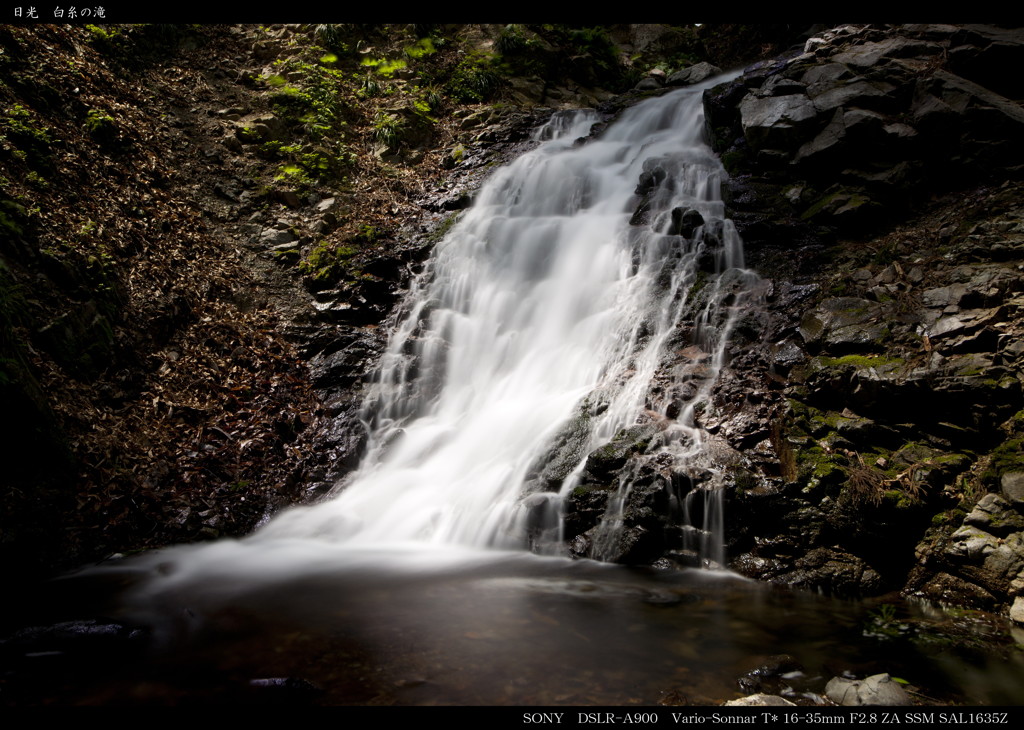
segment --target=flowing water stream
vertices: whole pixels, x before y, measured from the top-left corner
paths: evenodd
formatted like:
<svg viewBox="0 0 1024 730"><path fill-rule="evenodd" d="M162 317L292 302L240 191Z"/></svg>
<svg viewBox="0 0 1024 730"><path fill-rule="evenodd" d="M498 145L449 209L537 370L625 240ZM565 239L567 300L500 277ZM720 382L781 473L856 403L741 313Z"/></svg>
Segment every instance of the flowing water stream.
<svg viewBox="0 0 1024 730"><path fill-rule="evenodd" d="M702 438L693 424L693 407L708 400L731 324L756 274L742 270L742 243L725 214L719 191L724 169L703 141L702 88L650 100L627 111L603 135L580 144L597 119L591 111L558 116L536 133L542 144L491 176L472 207L439 246L429 266L414 287L380 367L380 376L364 407L371 440L362 466L331 500L277 518L253 539L310 538L358 544L404 541L512 548L525 547L529 510L522 501L531 470L547 454L553 440L579 410L584 399L601 413L590 420L583 454L600 447L640 417L661 419L665 427L658 446L681 464L700 455ZM666 346L686 313L696 320L696 346L709 356L699 388L682 405L647 400L651 381L664 359ZM624 478L597 540L596 557L602 557L601 543L611 540L628 479ZM698 312L689 300L699 276L713 279ZM572 476L562 483L561 497L575 484ZM557 513L559 496L550 495L551 513Z"/></svg>
<svg viewBox="0 0 1024 730"><path fill-rule="evenodd" d="M279 514L247 539L169 549L82 577L128 585L104 614L141 628L147 650L109 657L91 681L68 680L75 701L128 702L244 699L266 687L289 687L295 702L407 704L601 704L719 702L740 695L735 681L774 654L790 654L805 669L789 683L811 697L834 673L897 671L933 691L978 702L1006 702L1022 673L1019 660L999 661L1003 684L990 678L987 655L973 656L957 642L929 643L934 634L980 631L963 619L901 606L898 614L762 586L722 571L652 571L567 559L558 518L591 453L639 421L660 424L648 452L677 473L695 464L716 474L694 413L708 407L731 327L743 307L757 305L757 275L744 269L742 246L718 196L724 169L703 141L702 86L644 102L627 111L604 132L584 141L598 117L588 112L556 115L537 135L538 146L492 176L474 203L441 243L405 303L363 410L370 441L361 467L325 501ZM683 521L698 506L690 548L710 564L724 564L720 538L724 523L715 478L677 507ZM580 413L586 416L577 457L556 489L536 489L536 471ZM625 469L592 536L592 557L605 558L619 531L632 479ZM684 322L693 336L688 388L651 388ZM530 537L539 519L548 538Z"/></svg>

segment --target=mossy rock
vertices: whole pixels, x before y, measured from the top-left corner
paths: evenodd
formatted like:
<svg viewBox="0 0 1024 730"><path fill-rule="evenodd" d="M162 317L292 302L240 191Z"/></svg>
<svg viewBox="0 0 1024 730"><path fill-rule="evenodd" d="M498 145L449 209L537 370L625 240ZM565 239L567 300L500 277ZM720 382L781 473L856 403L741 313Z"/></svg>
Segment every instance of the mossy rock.
<svg viewBox="0 0 1024 730"><path fill-rule="evenodd" d="M585 456L585 449L589 436L591 418L582 408L579 413L563 426L558 436L554 439L552 448L532 466L530 472L537 475L545 489L557 490ZM578 497L597 487L594 485L577 486L573 491L582 490Z"/></svg>
<svg viewBox="0 0 1024 730"><path fill-rule="evenodd" d="M882 210L882 206L862 191L842 188L828 192L805 210L800 216L801 220L805 221L826 222L835 225L852 225L863 226L868 224Z"/></svg>
<svg viewBox="0 0 1024 730"><path fill-rule="evenodd" d="M994 486L1005 473L1024 471L1024 438L1013 438L1005 441L990 453L989 466L981 475L982 482Z"/></svg>
<svg viewBox="0 0 1024 730"><path fill-rule="evenodd" d="M454 227L463 215L463 211L459 210L452 213L445 218L431 230L427 237L427 241L431 244L435 244L441 241Z"/></svg>
<svg viewBox="0 0 1024 730"><path fill-rule="evenodd" d="M862 355L852 354L840 357L815 357L810 362L812 369L851 368L858 370L868 370L873 369L877 372L889 372L903 367L907 362L902 358L885 355Z"/></svg>
<svg viewBox="0 0 1024 730"><path fill-rule="evenodd" d="M635 426L621 430L609 443L590 453L587 458L586 468L589 473L600 481L611 478L618 470L622 468L632 455L646 450L657 431L656 427L649 425Z"/></svg>
<svg viewBox="0 0 1024 730"><path fill-rule="evenodd" d="M835 458L818 445L797 450L796 457L798 474L797 480L806 484L805 490L814 490L820 487L836 486L843 483L846 479L846 471L833 459Z"/></svg>

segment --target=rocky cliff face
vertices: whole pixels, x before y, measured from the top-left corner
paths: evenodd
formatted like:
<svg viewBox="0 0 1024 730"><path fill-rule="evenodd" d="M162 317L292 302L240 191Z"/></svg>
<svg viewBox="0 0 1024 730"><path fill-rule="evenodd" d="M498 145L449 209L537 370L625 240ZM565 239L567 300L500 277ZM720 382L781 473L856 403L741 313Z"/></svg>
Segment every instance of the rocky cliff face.
<svg viewBox="0 0 1024 730"><path fill-rule="evenodd" d="M1021 455L1021 309L1024 209L1021 204L1021 86L1005 70L1024 58L1024 33L994 26L841 26L810 39L803 48L750 68L734 82L706 94L708 129L732 175L726 199L747 243L749 260L770 280L765 311L752 313L750 333L734 342L732 369L719 387L717 402L728 414L704 422L745 455L727 502L729 552L733 567L751 576L846 595L876 594L892 590L942 601L1005 609L1021 600Z"/></svg>
<svg viewBox="0 0 1024 730"><path fill-rule="evenodd" d="M898 27L839 26L807 41L805 47L749 68L741 78L707 96L707 128L727 167L734 173L730 188L732 208L752 247L763 241L877 230L884 223L904 220L909 207L939 190L960 189L973 182L1016 175L1024 159L1016 140L1024 120L1019 103L1022 88L1005 73L1021 52L1018 31L988 26L919 25Z"/></svg>

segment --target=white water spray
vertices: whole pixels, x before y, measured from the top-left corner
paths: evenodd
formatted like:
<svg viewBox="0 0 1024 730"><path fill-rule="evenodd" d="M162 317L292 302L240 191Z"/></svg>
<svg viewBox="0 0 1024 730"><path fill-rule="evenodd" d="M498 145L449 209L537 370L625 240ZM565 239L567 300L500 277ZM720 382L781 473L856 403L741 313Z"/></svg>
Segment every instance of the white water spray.
<svg viewBox="0 0 1024 730"><path fill-rule="evenodd" d="M677 460L688 460L701 450L701 434L694 426L694 407L707 402L734 316L724 299L743 295L754 275L742 270L742 249L718 193L724 169L703 141L702 86L644 102L626 112L604 134L577 145L598 118L591 112L557 116L537 134L541 144L498 172L482 187L478 199L441 243L411 293L364 407L371 438L363 464L330 500L279 515L251 539L308 538L355 544L414 542L522 548L526 543L522 497L530 472L587 397L599 393L603 412L591 421L586 452L598 447L639 418L659 418L666 426L658 447ZM651 383L665 359L665 349L687 312L695 317L691 381L698 384L684 401L650 399ZM693 312L692 294L706 284L702 310ZM623 502L630 484L624 479L612 504ZM612 508L605 521L609 532L620 517Z"/></svg>

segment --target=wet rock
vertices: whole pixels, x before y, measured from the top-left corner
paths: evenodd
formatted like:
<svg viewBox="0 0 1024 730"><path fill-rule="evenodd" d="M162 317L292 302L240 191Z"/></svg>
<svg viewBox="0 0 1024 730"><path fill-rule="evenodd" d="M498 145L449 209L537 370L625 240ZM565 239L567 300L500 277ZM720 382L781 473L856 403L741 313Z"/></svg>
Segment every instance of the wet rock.
<svg viewBox="0 0 1024 730"><path fill-rule="evenodd" d="M927 567L918 565L908 579L908 593L913 596L947 604L964 605L980 609L992 609L997 602L994 595L975 583L957 575L951 571L937 570L934 565Z"/></svg>
<svg viewBox="0 0 1024 730"><path fill-rule="evenodd" d="M795 569L780 578L780 582L800 587L817 589L831 595L842 597L851 597L879 594L885 585L880 575L862 559L836 546L816 548L806 553L795 562Z"/></svg>
<svg viewBox="0 0 1024 730"><path fill-rule="evenodd" d="M796 704L776 695L762 694L755 694L739 699L725 702L723 706L796 706Z"/></svg>
<svg viewBox="0 0 1024 730"><path fill-rule="evenodd" d="M838 705L849 706L876 705L899 706L911 705L912 701L905 691L887 674L879 674L868 677L863 680L854 680L838 677L833 678L826 686L825 695Z"/></svg>
<svg viewBox="0 0 1024 730"><path fill-rule="evenodd" d="M752 693L763 693L776 695L789 688L786 682L787 676L792 678L802 676L803 666L793 657L789 655L776 655L770 657L762 664L739 679L738 684L741 691Z"/></svg>
<svg viewBox="0 0 1024 730"><path fill-rule="evenodd" d="M309 365L312 377L317 386L327 391L350 386L363 378L374 366L384 345L382 339L371 331L355 328L340 326L332 332L334 336L315 348L309 355Z"/></svg>
<svg viewBox="0 0 1024 730"><path fill-rule="evenodd" d="M590 556L592 549L592 542L586 534L580 534L569 540L569 551L570 555L576 558L585 558Z"/></svg>
<svg viewBox="0 0 1024 730"><path fill-rule="evenodd" d="M613 479L615 474L623 467L630 456L645 449L653 436L657 433L657 428L653 424L625 429L615 436L608 444L593 452L586 459L586 471L595 481L607 483Z"/></svg>
<svg viewBox="0 0 1024 730"><path fill-rule="evenodd" d="M521 501L521 510L524 515L522 519L529 543L533 548L540 549L555 545L559 546L561 522L561 502L555 493L536 492L525 497Z"/></svg>
<svg viewBox="0 0 1024 730"><path fill-rule="evenodd" d="M97 620L76 620L49 625L23 628L0 642L0 653L12 664L24 667L34 666L44 663L50 671L68 666L80 668L74 671L87 671L91 666L113 660L123 660L139 655L148 648L150 637L147 632L119 624Z"/></svg>
<svg viewBox="0 0 1024 730"><path fill-rule="evenodd" d="M586 455L585 451L589 438L590 414L581 408L581 412L564 426L560 434L553 439L551 448L547 454L543 455L531 469L531 478L537 481L543 489L556 491Z"/></svg>
<svg viewBox="0 0 1024 730"><path fill-rule="evenodd" d="M680 235L686 238L692 238L695 230L699 227L704 224L704 218L698 211L691 209L676 208L671 211L671 221L667 230L665 231L666 235Z"/></svg>
<svg viewBox="0 0 1024 730"><path fill-rule="evenodd" d="M789 339L776 343L772 349L772 363L777 368L783 369L787 371L791 368L805 361L807 356L798 343L791 339Z"/></svg>
<svg viewBox="0 0 1024 730"><path fill-rule="evenodd" d="M591 484L582 484L572 489L565 502L563 521L566 538L570 541L573 553L579 556L590 556L590 537L584 537L590 529L597 525L605 513L611 494L610 489Z"/></svg>
<svg viewBox="0 0 1024 730"><path fill-rule="evenodd" d="M261 703L286 704L304 704L312 702L323 692L322 688L300 677L251 678L248 683L249 693L254 701Z"/></svg>
<svg viewBox="0 0 1024 730"><path fill-rule="evenodd" d="M590 544L589 557L597 558L603 561L631 565L649 565L659 558L664 550L663 536L657 531L647 529L641 526L625 526L613 533L602 534L599 527L587 533Z"/></svg>

